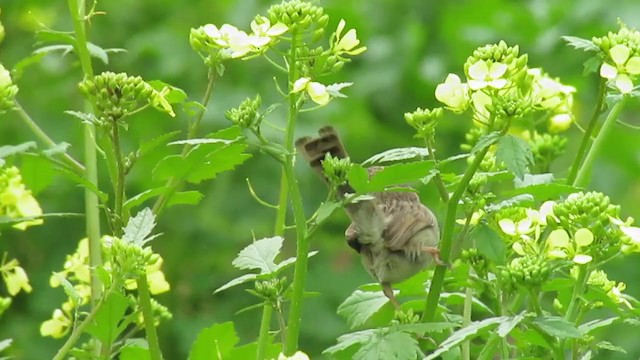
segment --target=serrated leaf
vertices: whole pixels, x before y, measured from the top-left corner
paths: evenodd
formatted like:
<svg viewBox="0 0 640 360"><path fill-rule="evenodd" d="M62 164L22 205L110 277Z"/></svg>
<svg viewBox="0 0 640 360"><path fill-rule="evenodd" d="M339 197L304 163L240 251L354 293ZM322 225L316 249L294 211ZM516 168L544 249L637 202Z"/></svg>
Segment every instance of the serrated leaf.
<svg viewBox="0 0 640 360"><path fill-rule="evenodd" d="M366 188L368 181L368 174L366 169L362 166L358 164L353 164L349 170L347 176L348 184L355 189L362 189Z"/></svg>
<svg viewBox="0 0 640 360"><path fill-rule="evenodd" d="M366 330L358 331L340 336L337 340L337 344L326 349L322 352L325 353L332 354L346 349L354 345L368 342L374 335L378 330L372 329L368 329Z"/></svg>
<svg viewBox="0 0 640 360"><path fill-rule="evenodd" d="M36 142L30 141L28 142L22 143L18 145L6 145L0 147L0 159L6 158L6 157L26 152L33 149L37 148Z"/></svg>
<svg viewBox="0 0 640 360"><path fill-rule="evenodd" d="M553 183L555 179L553 173L546 173L542 174L525 174L524 178L520 179L521 178L514 178L514 184L515 188L517 189L534 185L549 184Z"/></svg>
<svg viewBox="0 0 640 360"><path fill-rule="evenodd" d="M235 141L236 139L233 140L219 139L203 138L199 138L201 139L190 139L174 141L167 144L170 145L183 145L187 144L192 145L209 144L220 143L225 144L229 144Z"/></svg>
<svg viewBox="0 0 640 360"><path fill-rule="evenodd" d="M376 332L372 338L362 346L354 356L354 360L386 360L390 359L399 360L414 360L421 352L417 340L408 334L403 332L396 332L386 333Z"/></svg>
<svg viewBox="0 0 640 360"><path fill-rule="evenodd" d="M53 45L43 46L38 48L33 51L33 54L38 55L43 54L47 54L52 53L57 51L61 51L63 56L64 56L69 53L73 50L73 46L71 45L67 45L59 44L57 45Z"/></svg>
<svg viewBox="0 0 640 360"><path fill-rule="evenodd" d="M42 152L45 156L50 157L66 153L71 144L64 142L62 142L57 144Z"/></svg>
<svg viewBox="0 0 640 360"><path fill-rule="evenodd" d="M385 167L368 179L367 171L359 165L352 166L347 177L349 184L359 193L367 193L388 190L389 187L400 185L404 185L411 182L418 181L426 175L433 168L434 164L432 160L425 160L416 162L395 164Z"/></svg>
<svg viewBox="0 0 640 360"><path fill-rule="evenodd" d="M139 157L143 157L155 149L160 146L165 145L171 140L178 136L182 131L172 131L174 132L169 132L161 135L150 140L142 142L139 147L138 154Z"/></svg>
<svg viewBox="0 0 640 360"><path fill-rule="evenodd" d="M439 164L440 167L449 163L454 162L458 160L464 159L468 158L471 154L465 153L461 154L458 154L445 159L440 161Z"/></svg>
<svg viewBox="0 0 640 360"><path fill-rule="evenodd" d="M351 82L344 82L340 83L336 83L326 86L326 90L331 96L336 97L346 98L347 96L342 93L341 92L342 89L352 86L354 84Z"/></svg>
<svg viewBox="0 0 640 360"><path fill-rule="evenodd" d="M96 124L98 121L94 114L90 113L79 112L77 111L68 110L63 112L79 119L84 123L91 124Z"/></svg>
<svg viewBox="0 0 640 360"><path fill-rule="evenodd" d="M482 150L498 142L504 136L499 132L492 132L482 135L472 149L470 154L472 155L476 154Z"/></svg>
<svg viewBox="0 0 640 360"><path fill-rule="evenodd" d="M21 161L20 171L23 181L28 188L34 195L38 194L52 183L54 179L55 171L53 166L51 160L38 155L24 154Z"/></svg>
<svg viewBox="0 0 640 360"><path fill-rule="evenodd" d="M150 360L150 355L146 339L142 338L135 338L133 339L126 339L124 346L120 350L120 360Z"/></svg>
<svg viewBox="0 0 640 360"><path fill-rule="evenodd" d="M477 335L482 331L508 320L510 317L497 317L485 319L481 321L473 322L467 326L460 329L455 332L444 341L440 345L435 351L427 356L424 360L430 360L435 359L442 354Z"/></svg>
<svg viewBox="0 0 640 360"><path fill-rule="evenodd" d="M620 320L620 317L611 317L613 318L601 319L597 319L583 324L578 327L578 329L581 333L586 335L595 330L601 328L606 327Z"/></svg>
<svg viewBox="0 0 640 360"><path fill-rule="evenodd" d="M90 42L87 42L87 48L91 56L96 58L102 61L105 65L109 65L109 60L107 52L101 47L97 45Z"/></svg>
<svg viewBox="0 0 640 360"><path fill-rule="evenodd" d="M248 282L254 280L258 278L258 274L245 274L243 275L231 280L218 288L212 293L215 294L232 287Z"/></svg>
<svg viewBox="0 0 640 360"><path fill-rule="evenodd" d="M447 293L441 293L441 299L443 299L447 305L463 305L465 301L466 294L458 292L456 293ZM495 315L492 309L480 300L474 296L472 300L473 311L481 311L491 315Z"/></svg>
<svg viewBox="0 0 640 360"><path fill-rule="evenodd" d="M486 212L493 212L498 211L504 208L518 206L531 206L535 203L533 195L528 194L521 194L494 204L491 204L485 207Z"/></svg>
<svg viewBox="0 0 640 360"><path fill-rule="evenodd" d="M147 242L151 240L148 236L149 236L156 224L155 221L155 217L150 208L144 208L129 220L124 230L124 234L122 239L126 242L142 246Z"/></svg>
<svg viewBox="0 0 640 360"><path fill-rule="evenodd" d="M356 290L338 307L337 312L340 316L346 318L348 323L351 328L357 327L363 324L384 305L390 300L380 291L376 292L365 292L360 290Z"/></svg>
<svg viewBox="0 0 640 360"><path fill-rule="evenodd" d="M566 41L569 46L586 51L599 51L599 48L590 40L577 37L573 36L562 36L561 38Z"/></svg>
<svg viewBox="0 0 640 360"><path fill-rule="evenodd" d="M197 205L202 199L204 195L198 191L185 191L183 192L177 192L173 194L171 198L167 204L167 207L178 205Z"/></svg>
<svg viewBox="0 0 640 360"><path fill-rule="evenodd" d="M498 147L496 151L496 160L504 163L507 169L516 175L517 178L523 179L529 165L534 163L533 155L529 144L523 140L515 136L507 134L509 135L502 136L498 142Z"/></svg>
<svg viewBox="0 0 640 360"><path fill-rule="evenodd" d="M473 230L470 235L470 238L475 240L476 247L481 254L491 261L498 265L504 264L505 256L505 246L504 242L497 233L487 226L483 224L478 224Z"/></svg>
<svg viewBox="0 0 640 360"><path fill-rule="evenodd" d="M552 183L550 184L541 184L531 185L505 192L505 196L516 196L524 194L527 194L531 196L536 200L542 202L551 199L555 199L563 195L580 191L580 188L562 183Z"/></svg>
<svg viewBox="0 0 640 360"><path fill-rule="evenodd" d="M296 257L292 257L287 259L286 259L281 262L277 264L276 269L273 273L277 273L288 266L292 265L296 261ZM310 251L306 257L310 258L314 256L319 252L317 251Z"/></svg>
<svg viewBox="0 0 640 360"><path fill-rule="evenodd" d="M118 292L111 292L100 309L98 311L94 319L87 328L87 332L105 344L111 344L118 336L123 329L117 325L123 320L123 316L129 307L129 302L125 296Z"/></svg>
<svg viewBox="0 0 640 360"><path fill-rule="evenodd" d="M390 328L395 331L401 331L416 334L422 336L427 333L440 333L457 326L456 324L447 322L441 322L437 323L425 323L407 324L395 325Z"/></svg>
<svg viewBox="0 0 640 360"><path fill-rule="evenodd" d="M231 351L234 346L238 343L239 339L236 333L233 322L227 322L219 324L215 324L210 327L203 329L198 335L189 352L189 360L224 360Z"/></svg>
<svg viewBox="0 0 640 360"><path fill-rule="evenodd" d="M504 322L501 323L498 327L497 332L498 336L499 336L503 338L511 333L511 332L525 317L525 312L523 312L519 314L510 318Z"/></svg>
<svg viewBox="0 0 640 360"><path fill-rule="evenodd" d="M536 324L543 331L549 335L557 337L561 339L576 338L581 338L582 334L579 330L574 324L569 322L562 317L554 316L545 316L543 317L537 317L532 319L532 322Z"/></svg>
<svg viewBox="0 0 640 360"><path fill-rule="evenodd" d="M396 148L385 151L375 155L366 160L361 164L366 165L375 165L381 163L399 161L412 159L421 159L429 156L429 152L426 148L418 147L407 147L403 148Z"/></svg>
<svg viewBox="0 0 640 360"><path fill-rule="evenodd" d="M625 354L628 352L626 350L607 341L601 341L595 344L597 348L606 350L613 351Z"/></svg>
<svg viewBox="0 0 640 360"><path fill-rule="evenodd" d="M256 241L252 244L244 248L233 261L232 265L239 269L251 270L256 269L260 270L260 274L267 274L276 271L277 267L274 261L280 250L285 239L279 236L274 236L276 237L264 238Z"/></svg>
<svg viewBox="0 0 640 360"><path fill-rule="evenodd" d="M152 198L163 194L170 189L167 187L162 187L158 188L155 188L147 190L130 198L124 202L123 207L126 210L131 209L142 204L147 200Z"/></svg>

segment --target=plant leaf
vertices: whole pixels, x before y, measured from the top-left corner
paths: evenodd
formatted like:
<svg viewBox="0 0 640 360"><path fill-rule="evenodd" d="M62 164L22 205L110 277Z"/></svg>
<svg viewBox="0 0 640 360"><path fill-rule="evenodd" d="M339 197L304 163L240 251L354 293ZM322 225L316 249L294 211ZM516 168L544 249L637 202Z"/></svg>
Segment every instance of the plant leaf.
<svg viewBox="0 0 640 360"><path fill-rule="evenodd" d="M215 294L232 287L254 280L258 278L258 274L245 274L243 275L231 280L218 288L212 293Z"/></svg>
<svg viewBox="0 0 640 360"><path fill-rule="evenodd" d="M118 323L123 320L123 316L129 307L129 302L125 296L117 292L111 292L103 305L98 311L94 319L87 328L87 332L105 344L110 344L114 342L122 329L118 327Z"/></svg>
<svg viewBox="0 0 640 360"><path fill-rule="evenodd" d="M470 238L475 240L476 247L481 254L491 261L498 265L504 264L505 256L505 246L504 242L497 233L486 225L480 224L474 228L470 235Z"/></svg>
<svg viewBox="0 0 640 360"><path fill-rule="evenodd" d="M26 152L33 149L37 148L36 142L30 141L28 142L22 143L18 145L6 145L0 147L0 159L6 158L6 157Z"/></svg>
<svg viewBox="0 0 640 360"><path fill-rule="evenodd" d="M573 324L561 317L555 316L546 316L542 317L537 317L531 320L532 322L539 326L540 329L549 335L557 337L561 339L574 338L581 338L582 334L578 328Z"/></svg>
<svg viewBox="0 0 640 360"><path fill-rule="evenodd" d="M123 240L126 242L136 244L141 246L152 239L148 237L156 224L155 221L155 217L150 208L144 208L136 214L137 215L129 220L124 230Z"/></svg>
<svg viewBox="0 0 640 360"><path fill-rule="evenodd" d="M133 339L127 339L124 345L120 351L120 360L150 360L150 355L146 339L142 338L135 338Z"/></svg>
<svg viewBox="0 0 640 360"><path fill-rule="evenodd" d="M315 224L317 225L323 223L335 210L339 208L341 204L338 202L332 201L328 201L321 204L316 212Z"/></svg>
<svg viewBox="0 0 640 360"><path fill-rule="evenodd" d="M138 157L142 157L153 151L155 149L160 146L165 145L171 140L178 136L182 131L172 131L174 132L169 132L156 137L147 141L142 141L137 152Z"/></svg>
<svg viewBox="0 0 640 360"><path fill-rule="evenodd" d="M473 155L490 146L501 140L502 136L500 132L494 131L481 136L477 142L472 149L470 154Z"/></svg>
<svg viewBox="0 0 640 360"><path fill-rule="evenodd" d="M599 48L590 40L577 37L573 36L561 36L562 39L566 41L568 45L573 47L576 49L580 49L586 51L599 51Z"/></svg>
<svg viewBox="0 0 640 360"><path fill-rule="evenodd" d="M91 113L87 113L69 110L63 112L79 119L84 123L89 124L95 124L99 121L98 120L95 115Z"/></svg>
<svg viewBox="0 0 640 360"><path fill-rule="evenodd" d="M172 104L181 103L185 101L188 97L185 91L179 88L159 80L152 80L146 82L151 85L156 91L161 92L166 88L170 89L168 93L163 96L168 102Z"/></svg>
<svg viewBox="0 0 640 360"><path fill-rule="evenodd" d="M501 323L498 327L497 332L498 336L502 337L503 338L511 333L511 332L525 317L525 312L523 312L515 316L511 317L506 321Z"/></svg>
<svg viewBox="0 0 640 360"><path fill-rule="evenodd" d="M507 169L516 175L517 178L523 179L529 165L534 163L533 155L529 144L523 140L515 136L509 134L500 138L496 152L496 160L504 163Z"/></svg>
<svg viewBox="0 0 640 360"><path fill-rule="evenodd" d="M410 160L421 159L426 157L430 154L426 148L418 147L406 147L404 148L396 148L384 151L371 157L363 162L362 164L368 166L386 162L390 162L406 160Z"/></svg>
<svg viewBox="0 0 640 360"><path fill-rule="evenodd" d="M593 73L597 73L599 68L602 63L602 59L598 55L594 55L583 63L583 76L587 76Z"/></svg>
<svg viewBox="0 0 640 360"><path fill-rule="evenodd" d="M595 330L604 327L606 327L620 320L620 317L611 317L613 318L601 319L597 319L583 324L578 327L578 329L581 333L586 335Z"/></svg>
<svg viewBox="0 0 640 360"><path fill-rule="evenodd" d="M197 205L202 199L204 195L198 191L186 191L182 192L178 192L173 195L166 206L169 207L176 205Z"/></svg>
<svg viewBox="0 0 640 360"><path fill-rule="evenodd" d="M500 210L504 208L518 206L532 206L534 203L534 197L529 194L520 194L522 195L517 195L513 197L502 201L498 203L488 205L485 209L488 212L494 212Z"/></svg>
<svg viewBox="0 0 640 360"><path fill-rule="evenodd" d="M337 340L337 344L330 347L324 350L323 353L332 354L346 349L356 344L359 344L367 342L371 339L378 330L376 329L369 329L346 334L341 336Z"/></svg>
<svg viewBox="0 0 640 360"><path fill-rule="evenodd" d="M226 323L216 324L202 330L198 335L189 352L189 360L224 360L231 351L234 346L238 343L239 339L236 333L233 322L224 322Z"/></svg>
<svg viewBox="0 0 640 360"><path fill-rule="evenodd" d="M506 321L510 319L507 317L502 317L496 317L485 319L481 321L473 322L467 326L460 329L455 332L444 341L440 345L435 351L427 356L424 360L430 360L435 359L442 354L457 346L461 343L476 336L480 332L488 328Z"/></svg>
<svg viewBox="0 0 640 360"><path fill-rule="evenodd" d="M279 236L274 236L276 237L265 238L258 240L241 250L237 257L233 260L232 265L239 269L244 269L248 270L259 269L261 274L266 274L271 273L277 270L277 266L274 261L280 250L285 239Z"/></svg>
<svg viewBox="0 0 640 360"><path fill-rule="evenodd" d="M384 333L379 331L375 333L373 337L360 348L353 358L356 360L386 360L390 359L399 360L414 360L421 352L416 339L407 333L401 332L396 332Z"/></svg>
<svg viewBox="0 0 640 360"><path fill-rule="evenodd" d="M154 197L159 196L163 194L170 189L167 187L158 187L160 188L155 188L147 190L143 192L132 197L123 203L123 208L126 210L133 208L140 205L145 202L145 201Z"/></svg>
<svg viewBox="0 0 640 360"><path fill-rule="evenodd" d="M7 339L4 339L0 341L0 352L1 352L5 350L9 347L10 347L13 341L13 339L9 339L11 338Z"/></svg>
<svg viewBox="0 0 640 360"><path fill-rule="evenodd" d="M390 300L380 291L376 292L365 292L360 290L356 290L338 307L337 312L339 315L345 317L351 328L357 327L363 324L384 305Z"/></svg>
<svg viewBox="0 0 640 360"><path fill-rule="evenodd" d="M223 139L201 138L197 139L190 139L174 141L167 144L170 145L183 145L187 144L191 145L210 144L218 143L227 144L233 143L236 139L231 140Z"/></svg>

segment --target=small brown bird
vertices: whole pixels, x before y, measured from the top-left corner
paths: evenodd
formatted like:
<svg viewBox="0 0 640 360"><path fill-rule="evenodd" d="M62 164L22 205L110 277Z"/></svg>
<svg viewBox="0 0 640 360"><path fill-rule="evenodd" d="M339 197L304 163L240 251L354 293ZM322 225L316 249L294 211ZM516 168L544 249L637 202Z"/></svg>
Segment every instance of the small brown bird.
<svg viewBox="0 0 640 360"><path fill-rule="evenodd" d="M364 267L381 285L384 293L396 308L400 306L394 294L391 284L400 282L414 275L433 263L444 265L439 256L438 244L440 235L436 217L428 208L421 203L418 196L413 192L390 192L373 192L374 199L360 201L346 205L345 210L352 222L345 232L346 240L349 246L359 253ZM319 138L304 137L296 140L296 147L309 163L313 170L325 180L322 163L327 153L334 157L341 158L349 157L334 127L327 126L319 130ZM339 187L340 196L355 192L348 184ZM381 167L371 167L367 169L370 177L383 168Z"/></svg>

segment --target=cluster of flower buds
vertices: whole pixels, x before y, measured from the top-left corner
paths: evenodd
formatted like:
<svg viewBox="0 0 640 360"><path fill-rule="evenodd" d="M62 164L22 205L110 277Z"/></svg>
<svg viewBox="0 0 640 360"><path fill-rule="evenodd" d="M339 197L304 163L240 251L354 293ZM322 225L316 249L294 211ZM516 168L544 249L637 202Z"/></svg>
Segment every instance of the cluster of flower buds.
<svg viewBox="0 0 640 360"><path fill-rule="evenodd" d="M439 120L443 114L443 108L439 108L429 109L424 109L418 108L413 112L404 114L405 121L416 130L416 137L424 139L428 141L434 141L435 129Z"/></svg>
<svg viewBox="0 0 640 360"><path fill-rule="evenodd" d="M42 215L42 211L37 201L23 183L19 170L15 167L0 167L0 216L6 216L13 219L28 218L36 218ZM43 219L30 219L14 224L13 227L24 231L29 226L39 225L43 223Z"/></svg>
<svg viewBox="0 0 640 360"><path fill-rule="evenodd" d="M273 5L268 9L268 18L273 23L281 23L288 27L292 31L302 32L303 31L315 31L320 33L312 35L316 38L322 37L323 31L327 24L329 19L322 7L314 5L310 2L299 0L292 0L290 1L283 1L282 3Z"/></svg>
<svg viewBox="0 0 640 360"><path fill-rule="evenodd" d="M233 123L241 127L251 129L259 127L260 123L261 117L258 111L261 105L261 98L258 94L254 99L247 98L241 102L241 104L236 108L225 111L225 117Z"/></svg>
<svg viewBox="0 0 640 360"><path fill-rule="evenodd" d="M114 237L107 248L109 259L114 276L122 275L122 281L130 279L134 280L146 274L146 267L154 264L159 260L159 255L154 253L150 247L143 247L138 244L132 243L119 238Z"/></svg>
<svg viewBox="0 0 640 360"><path fill-rule="evenodd" d="M640 32L636 30L629 30L626 26L622 25L620 30L616 33L609 32L606 36L600 37L594 37L592 40L593 44L598 47L604 60L600 68L600 73L601 77L608 79L615 88L623 94L631 92L636 84L640 75Z"/></svg>
<svg viewBox="0 0 640 360"><path fill-rule="evenodd" d="M0 114L6 111L12 110L14 107L14 99L18 91L18 87L13 83L11 77L10 72L6 69L0 63Z"/></svg>
<svg viewBox="0 0 640 360"><path fill-rule="evenodd" d="M565 152L566 147L568 140L566 137L555 134L542 133L534 132L531 136L529 142L534 159L534 161L544 172L548 172L549 167L551 163Z"/></svg>
<svg viewBox="0 0 640 360"><path fill-rule="evenodd" d="M582 228L590 229L597 238L601 239L608 236L609 225L611 224L611 217L615 218L619 218L620 206L611 204L609 197L599 192L577 192L569 195L564 201L557 203L554 207L553 211L560 225L567 230L572 231Z"/></svg>
<svg viewBox="0 0 640 360"><path fill-rule="evenodd" d="M501 268L501 276L509 283L527 288L534 287L538 287L544 283L549 278L551 271L549 263L544 257L538 256L526 256L514 258L507 266Z"/></svg>
<svg viewBox="0 0 640 360"><path fill-rule="evenodd" d="M607 274L601 270L596 270L590 273L587 283L590 286L596 287L604 291L611 300L617 304L624 305L629 308L633 308L632 304L628 300L623 292L626 288L626 284L622 282L618 282L611 280L609 280ZM577 277L577 268L571 268L571 274L574 278Z"/></svg>
<svg viewBox="0 0 640 360"><path fill-rule="evenodd" d="M256 281L255 284L254 290L247 290L251 293L265 300L275 303L282 295L287 286L287 282L285 277L280 278L276 278L265 280Z"/></svg>
<svg viewBox="0 0 640 360"><path fill-rule="evenodd" d="M162 305L155 299L151 298L151 308L155 327L159 326L160 322L164 320L171 320L173 316L166 306ZM127 297L130 306L134 311L138 312L138 316L136 319L136 325L140 328L144 328L144 317L139 305L138 297L131 295Z"/></svg>
<svg viewBox="0 0 640 360"><path fill-rule="evenodd" d="M327 153L324 160L322 162L323 172L332 188L335 188L347 182L347 177L350 170L352 166L352 164L349 158L340 158L334 157L329 153Z"/></svg>
<svg viewBox="0 0 640 360"><path fill-rule="evenodd" d="M487 258L479 252L477 248L471 248L462 250L460 257L463 262L471 265L477 275L481 277L485 277L489 270L488 265Z"/></svg>
<svg viewBox="0 0 640 360"><path fill-rule="evenodd" d="M80 90L94 102L100 115L100 119L106 124L112 124L145 106L151 105L167 113L172 116L175 116L172 108L168 101L164 97L169 89L166 88L161 91L156 90L139 76L130 76L125 73L104 72L96 76L92 79L85 80L79 84Z"/></svg>

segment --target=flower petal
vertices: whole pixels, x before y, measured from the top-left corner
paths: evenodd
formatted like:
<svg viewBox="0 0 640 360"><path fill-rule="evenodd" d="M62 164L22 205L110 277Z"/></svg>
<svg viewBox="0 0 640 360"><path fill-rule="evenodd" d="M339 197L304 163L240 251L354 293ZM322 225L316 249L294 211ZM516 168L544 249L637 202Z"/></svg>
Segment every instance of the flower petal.
<svg viewBox="0 0 640 360"><path fill-rule="evenodd" d="M499 62L494 62L491 66L489 70L489 74L491 78L496 79L501 77L506 73L507 69L507 65Z"/></svg>
<svg viewBox="0 0 640 360"><path fill-rule="evenodd" d="M284 33L289 30L288 29L287 25L286 25L282 23L277 23L271 27L267 30L266 35L273 37L282 35Z"/></svg>
<svg viewBox="0 0 640 360"><path fill-rule="evenodd" d="M605 62L601 65L600 70L600 76L604 78L611 79L615 78L616 77L618 72L616 67L613 66Z"/></svg>
<svg viewBox="0 0 640 360"><path fill-rule="evenodd" d="M320 105L326 105L330 100L330 96L326 89L326 86L320 83L316 82L310 82L307 87L307 91L311 99L315 102Z"/></svg>
<svg viewBox="0 0 640 360"><path fill-rule="evenodd" d="M293 93L297 93L305 89L307 85L310 81L310 78L304 77L302 77L295 81L293 87L292 91Z"/></svg>
<svg viewBox="0 0 640 360"><path fill-rule="evenodd" d="M574 236L575 238L576 243L578 247L582 247L590 245L593 241L594 239L594 235L589 229L583 228L577 230Z"/></svg>
<svg viewBox="0 0 640 360"><path fill-rule="evenodd" d="M498 221L498 224L501 229L505 234L512 235L516 235L516 226L513 220L506 218L508 219L502 219Z"/></svg>
<svg viewBox="0 0 640 360"><path fill-rule="evenodd" d="M615 64L622 65L628 60L630 54L630 50L627 46L620 44L613 46L609 51L609 54L614 62Z"/></svg>
<svg viewBox="0 0 640 360"><path fill-rule="evenodd" d="M634 56L627 62L625 66L625 70L630 74L632 75L636 75L640 74L640 56Z"/></svg>
<svg viewBox="0 0 640 360"><path fill-rule="evenodd" d="M470 66L468 70L468 74L470 78L471 79L484 81L487 77L489 74L489 69L485 61L481 60L479 60Z"/></svg>
<svg viewBox="0 0 640 360"><path fill-rule="evenodd" d="M559 248L564 249L569 247L569 242L570 238L566 230L562 229L556 229L550 233L547 240L551 248Z"/></svg>
<svg viewBox="0 0 640 360"><path fill-rule="evenodd" d="M572 260L574 263L579 264L586 264L592 261L593 259L590 255L582 254L576 254Z"/></svg>
<svg viewBox="0 0 640 360"><path fill-rule="evenodd" d="M622 94L624 94L628 93L632 91L634 86L632 81L628 75L624 74L619 74L615 80L615 84Z"/></svg>

